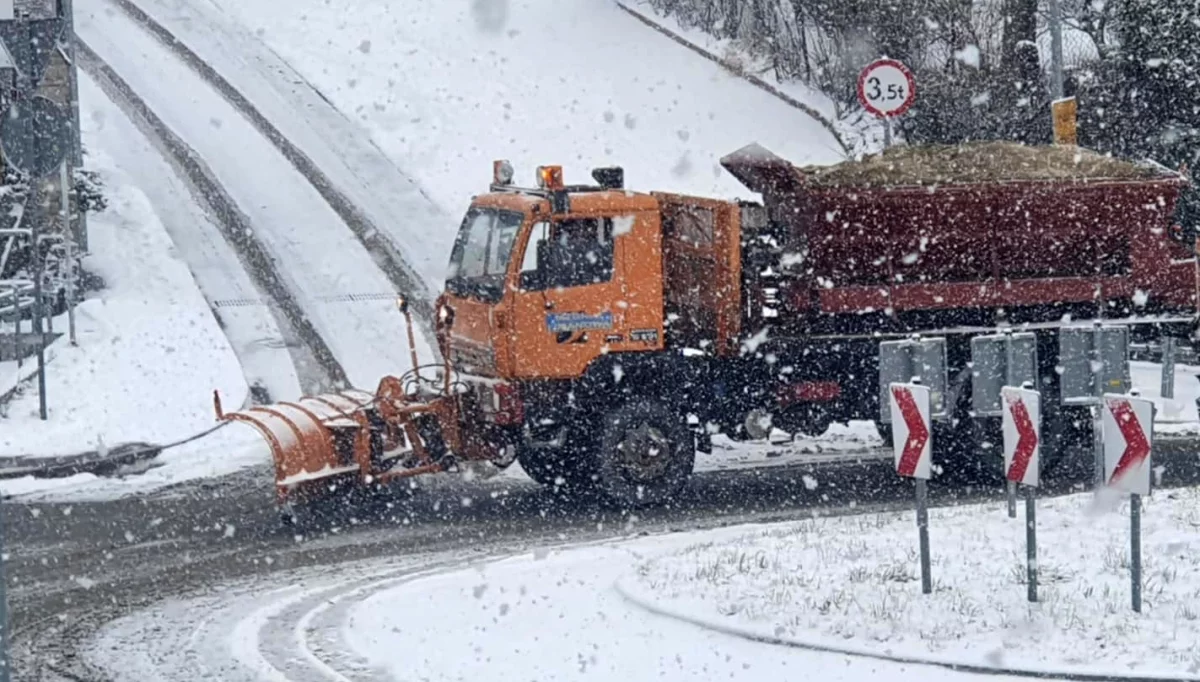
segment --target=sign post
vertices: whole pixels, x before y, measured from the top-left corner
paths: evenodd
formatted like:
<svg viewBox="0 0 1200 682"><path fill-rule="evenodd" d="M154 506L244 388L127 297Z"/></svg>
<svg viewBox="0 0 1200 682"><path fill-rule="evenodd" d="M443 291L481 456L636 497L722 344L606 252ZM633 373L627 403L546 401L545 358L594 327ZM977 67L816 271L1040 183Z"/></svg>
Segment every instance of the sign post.
<svg viewBox="0 0 1200 682"><path fill-rule="evenodd" d="M1109 325L1098 320L1090 326L1064 327L1059 333L1059 364L1061 368L1061 396L1063 405L1090 406L1093 412L1094 429L1095 488L1103 487L1105 481L1104 468L1104 444L1102 434L1102 396L1108 393L1123 394L1131 388L1129 357L1129 328L1122 325Z"/></svg>
<svg viewBox="0 0 1200 682"><path fill-rule="evenodd" d="M1141 541L1140 534L1141 496L1150 494L1151 480L1151 457L1153 438L1154 405L1150 400L1127 395L1105 394L1101 404L1101 417L1103 432L1105 485L1111 489L1130 493L1131 545L1131 601L1133 611L1141 613Z"/></svg>
<svg viewBox="0 0 1200 682"><path fill-rule="evenodd" d="M973 375L972 382L972 405L976 417L991 417L1000 416L1006 411L1002 396L1002 386L1021 386L1028 382L1032 385L1036 385L1038 378L1037 336L1030 332L1015 333L1010 328L1001 333L974 337L971 341ZM1017 518L1017 486L1010 481L1006 483L1009 518Z"/></svg>
<svg viewBox="0 0 1200 682"><path fill-rule="evenodd" d="M1176 337L1166 336L1161 340L1162 354L1161 383L1161 396L1165 399L1174 399L1175 358L1176 350Z"/></svg>
<svg viewBox="0 0 1200 682"><path fill-rule="evenodd" d="M930 391L928 387L913 383L892 383L889 388L889 402L892 415L894 460L897 473L901 476L915 479L915 492L920 554L922 592L929 595L932 591L930 554L928 530L927 481L931 474L932 432Z"/></svg>
<svg viewBox="0 0 1200 682"><path fill-rule="evenodd" d="M874 61L866 66L859 75L857 86L858 98L865 110L884 121L884 147L889 148L892 143L892 133L891 120L905 113L913 104L916 94L915 79L910 69L897 60L882 58Z"/></svg>
<svg viewBox="0 0 1200 682"><path fill-rule="evenodd" d="M72 346L77 346L75 310L75 295L74 286L75 280L74 235L71 227L69 171L65 157L60 164L60 175L61 195L60 199L63 224L63 235L65 246L65 255L67 272L66 291L66 299L68 318L69 341Z"/></svg>
<svg viewBox="0 0 1200 682"><path fill-rule="evenodd" d="M1002 388L1002 396L1005 407L1002 419L1005 476L1012 486L1019 484L1025 487L1028 602L1038 602L1036 530L1036 489L1039 484L1040 466L1040 393L1031 389L1033 383L1027 383L1021 388L1006 386Z"/></svg>
<svg viewBox="0 0 1200 682"><path fill-rule="evenodd" d="M32 330L38 337L37 362L37 376L39 403L39 416L42 421L48 421L48 411L46 391L46 374L45 351L47 343L47 336L43 326L45 310L42 285L44 274L44 260L41 250L41 230L43 217L40 204L39 182L35 179L29 182L29 197L27 206L37 213L31 222L31 238L34 270Z"/></svg>

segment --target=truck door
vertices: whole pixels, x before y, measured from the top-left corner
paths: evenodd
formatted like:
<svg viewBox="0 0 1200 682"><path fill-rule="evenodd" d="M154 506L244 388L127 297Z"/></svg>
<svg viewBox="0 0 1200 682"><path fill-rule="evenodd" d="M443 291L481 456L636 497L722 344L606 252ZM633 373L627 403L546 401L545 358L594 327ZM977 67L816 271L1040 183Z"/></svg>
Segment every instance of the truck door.
<svg viewBox="0 0 1200 682"><path fill-rule="evenodd" d="M591 361L601 353L607 337L613 334L621 314L617 307L620 296L619 260L615 256L612 218L579 215L534 222L523 252L518 289L514 298L514 321L515 343L511 344L516 375L522 377L567 378L580 376Z"/></svg>

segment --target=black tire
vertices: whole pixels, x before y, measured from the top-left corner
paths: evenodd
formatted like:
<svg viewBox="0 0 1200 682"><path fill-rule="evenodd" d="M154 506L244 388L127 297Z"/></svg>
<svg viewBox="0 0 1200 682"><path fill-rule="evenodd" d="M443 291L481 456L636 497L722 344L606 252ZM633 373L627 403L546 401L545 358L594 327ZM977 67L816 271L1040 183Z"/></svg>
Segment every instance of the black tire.
<svg viewBox="0 0 1200 682"><path fill-rule="evenodd" d="M805 437L816 438L822 436L830 427L834 421L831 413L826 404L799 403L793 405L774 417L773 421L775 426L794 437Z"/></svg>
<svg viewBox="0 0 1200 682"><path fill-rule="evenodd" d="M596 486L599 492L618 505L637 508L668 503L686 483L693 470L695 458L694 438L681 417L659 402L637 401L618 408L605 415L601 428L600 446L596 456Z"/></svg>
<svg viewBox="0 0 1200 682"><path fill-rule="evenodd" d="M1088 481L1093 474L1093 430L1092 417L1087 407L1051 405L1044 394L1042 401L1043 409L1042 477L1071 481Z"/></svg>
<svg viewBox="0 0 1200 682"><path fill-rule="evenodd" d="M1004 485L1005 480L1004 471L1002 422L1000 418L970 418L970 441L973 451L963 454L960 461L964 464L964 482L972 485L989 486Z"/></svg>
<svg viewBox="0 0 1200 682"><path fill-rule="evenodd" d="M527 475L538 484L555 489L565 488L570 489L583 486L590 482L591 474L584 460L587 456L570 447L554 448L545 447L537 448L522 444L517 447L517 460Z"/></svg>
<svg viewBox="0 0 1200 682"><path fill-rule="evenodd" d="M882 447L890 449L893 447L893 431L891 423L884 423L879 421L875 421L874 424L878 434L882 442Z"/></svg>
<svg viewBox="0 0 1200 682"><path fill-rule="evenodd" d="M971 415L972 403L972 371L964 367L952 378L946 398L951 419L934 422L934 465L943 467L941 477L948 482L977 486L1000 486L1004 484L1003 469L1003 447L999 418L976 418Z"/></svg>

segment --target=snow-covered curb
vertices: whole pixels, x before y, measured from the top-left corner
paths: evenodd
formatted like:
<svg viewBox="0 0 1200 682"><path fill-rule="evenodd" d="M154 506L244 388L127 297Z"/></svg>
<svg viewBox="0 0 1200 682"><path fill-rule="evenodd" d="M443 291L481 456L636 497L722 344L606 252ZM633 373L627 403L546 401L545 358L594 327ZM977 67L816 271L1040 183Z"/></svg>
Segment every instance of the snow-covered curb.
<svg viewBox="0 0 1200 682"><path fill-rule="evenodd" d="M15 361L0 362L0 406L4 405L12 398L19 387L37 374L37 366L36 355L23 362L19 367ZM53 344L49 344L46 348L44 355L44 360L47 366L51 363L55 356Z"/></svg>
<svg viewBox="0 0 1200 682"><path fill-rule="evenodd" d="M81 456L76 462L69 458L53 458L45 460L45 466L56 469L53 477L45 476L44 468L35 475L27 474L17 478L0 478L0 496L6 499L18 498L25 502L82 502L103 501L156 492L193 480L217 478L261 466L264 485L269 476L270 453L266 444L251 426L225 421L191 437L165 446L155 446L147 452L138 452L139 446L115 448L103 455Z"/></svg>
<svg viewBox="0 0 1200 682"><path fill-rule="evenodd" d="M47 366L46 381L49 420L39 420L37 385L17 393L7 405L7 415L0 423L0 456L58 456L98 450L124 442L166 443L201 433L213 423L211 391L218 388L236 404L241 404L249 393L239 363L188 270L174 252L174 247L146 196L115 166L101 145L103 123L91 119L84 124L84 141L92 144L89 161L105 180L109 207L90 220L90 252L83 265L104 279L106 288L90 295L76 306L77 346L71 346L65 334L52 343L54 362ZM66 315L54 318L55 331L67 329Z"/></svg>
<svg viewBox="0 0 1200 682"><path fill-rule="evenodd" d="M1200 659L1192 648L1200 638L1200 519L1200 490L1160 491L1147 500L1143 518L1144 608L1140 616L1129 609L1127 504L1106 500L1101 504L1089 493L1039 502L1040 604L1028 605L1023 584L1024 524L1007 518L1001 505L975 505L931 510L934 595L920 595L915 558L916 536L912 512L817 520L774 526L730 542L698 544L683 551L650 559L619 582L618 589L630 600L657 613L760 641L913 663L922 662L960 670L1070 679L1200 679Z"/></svg>
<svg viewBox="0 0 1200 682"><path fill-rule="evenodd" d="M764 629L737 625L721 619L701 617L686 610L664 605L649 591L638 586L626 576L614 583L614 589L625 601L649 613L685 623L721 634L756 642L818 652L844 655L910 665L931 665L965 673L1090 682L1191 682L1200 678L1200 676L1144 675L1125 676L1112 673L1068 671L1042 669L987 666L934 657L923 658L883 653L864 647L841 646L793 637L786 637L767 633Z"/></svg>

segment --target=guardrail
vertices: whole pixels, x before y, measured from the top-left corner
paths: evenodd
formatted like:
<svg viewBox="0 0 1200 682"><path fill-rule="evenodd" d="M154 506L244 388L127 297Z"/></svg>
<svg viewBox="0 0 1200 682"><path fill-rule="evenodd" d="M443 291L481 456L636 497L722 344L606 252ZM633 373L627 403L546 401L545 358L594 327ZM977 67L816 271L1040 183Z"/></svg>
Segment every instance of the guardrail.
<svg viewBox="0 0 1200 682"><path fill-rule="evenodd" d="M7 280L0 280L0 321L10 322L20 319L28 311L32 310L35 300L34 295L35 289L33 281L28 279L11 279Z"/></svg>
<svg viewBox="0 0 1200 682"><path fill-rule="evenodd" d="M1161 362L1163 350L1162 345L1158 343L1131 343L1129 347L1131 360ZM1181 347L1177 345L1174 352L1174 358L1176 363L1192 365L1199 364L1200 356L1192 347Z"/></svg>

